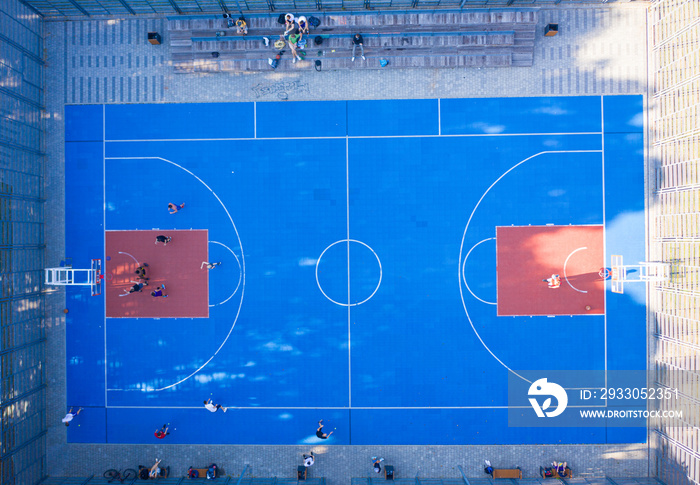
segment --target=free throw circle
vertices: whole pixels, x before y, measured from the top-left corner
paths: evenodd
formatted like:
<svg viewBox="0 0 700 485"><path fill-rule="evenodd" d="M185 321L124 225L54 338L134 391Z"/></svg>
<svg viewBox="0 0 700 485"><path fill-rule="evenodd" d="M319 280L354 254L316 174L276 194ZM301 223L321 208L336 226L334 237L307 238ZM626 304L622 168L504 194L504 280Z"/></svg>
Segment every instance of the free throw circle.
<svg viewBox="0 0 700 485"><path fill-rule="evenodd" d="M380 259L370 246L361 241L350 239L345 239L334 242L321 253L316 263L316 281L320 291L329 301L341 306L353 306L360 305L371 299L380 287L382 278L382 268Z"/></svg>

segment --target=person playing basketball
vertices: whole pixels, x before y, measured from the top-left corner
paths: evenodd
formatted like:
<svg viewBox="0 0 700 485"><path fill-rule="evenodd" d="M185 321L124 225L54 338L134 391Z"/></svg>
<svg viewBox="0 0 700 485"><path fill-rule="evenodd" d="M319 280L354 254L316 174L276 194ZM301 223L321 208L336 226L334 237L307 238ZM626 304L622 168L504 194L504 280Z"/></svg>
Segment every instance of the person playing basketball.
<svg viewBox="0 0 700 485"><path fill-rule="evenodd" d="M324 433L322 429L324 425L322 423L323 420L319 420L319 426L316 432L316 436L321 439L326 439L335 431L331 431L330 433Z"/></svg>
<svg viewBox="0 0 700 485"><path fill-rule="evenodd" d="M560 276L557 274L552 274L550 278L544 279L541 281L546 282L547 282L550 289L554 289L559 288L561 283Z"/></svg>

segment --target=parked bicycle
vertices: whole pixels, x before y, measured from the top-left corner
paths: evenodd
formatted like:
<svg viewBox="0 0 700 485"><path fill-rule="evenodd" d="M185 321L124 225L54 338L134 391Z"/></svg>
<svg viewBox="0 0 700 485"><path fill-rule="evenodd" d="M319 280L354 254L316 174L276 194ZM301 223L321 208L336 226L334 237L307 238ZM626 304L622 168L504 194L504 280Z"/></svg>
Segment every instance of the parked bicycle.
<svg viewBox="0 0 700 485"><path fill-rule="evenodd" d="M122 483L127 480L134 481L137 476L137 472L133 469L128 468L121 471L114 469L110 469L104 472L103 477L107 479L109 484L115 480L116 480Z"/></svg>

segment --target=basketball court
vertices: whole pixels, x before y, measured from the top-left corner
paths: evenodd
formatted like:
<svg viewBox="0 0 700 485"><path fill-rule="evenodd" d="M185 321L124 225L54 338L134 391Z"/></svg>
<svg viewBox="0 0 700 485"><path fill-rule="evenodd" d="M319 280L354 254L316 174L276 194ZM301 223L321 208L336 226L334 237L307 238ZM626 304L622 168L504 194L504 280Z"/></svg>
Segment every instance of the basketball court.
<svg viewBox="0 0 700 485"><path fill-rule="evenodd" d="M168 444L318 444L315 432L319 418L335 433L323 444L491 444L626 443L647 441L643 427L533 428L508 426L508 380L532 370L595 371L604 383L609 371L646 369L646 305L644 285L611 286L610 272L620 285L620 267L610 268L613 254L630 266L645 260L643 96L570 97L450 99L209 104L90 105L66 106L66 247L76 269L100 263L92 287L67 287L67 405L85 407L80 426L68 428L69 442L155 443L154 431L169 422ZM148 263L149 283L141 292L125 294L140 263ZM206 412L202 401L209 398L230 408L226 414ZM150 289L165 283L169 298L153 298ZM542 279L560 274L561 286L552 290ZM291 123L289 114L301 110L311 115ZM173 239L166 246L153 242L161 233ZM186 206L173 215L167 212L169 202ZM209 271L200 265L204 262L223 262Z"/></svg>

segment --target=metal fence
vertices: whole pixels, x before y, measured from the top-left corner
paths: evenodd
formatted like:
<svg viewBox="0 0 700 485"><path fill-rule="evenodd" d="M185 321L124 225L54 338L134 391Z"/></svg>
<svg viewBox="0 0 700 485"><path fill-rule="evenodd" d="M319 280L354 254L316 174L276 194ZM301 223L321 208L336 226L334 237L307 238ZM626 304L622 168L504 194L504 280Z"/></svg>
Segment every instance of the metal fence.
<svg viewBox="0 0 700 485"><path fill-rule="evenodd" d="M82 18L89 16L109 16L146 15L162 14L166 15L187 14L219 14L223 12L241 12L245 13L301 10L308 11L368 10L387 9L422 9L479 7L486 8L510 6L517 7L527 7L580 4L604 4L610 0L420 0L98 0L22 0L42 16L51 17Z"/></svg>
<svg viewBox="0 0 700 485"><path fill-rule="evenodd" d="M0 380L0 484L34 484L46 476L45 410L46 406L44 309L42 293L43 247L43 175L42 134L43 76L41 18L20 2L2 1L0 5L0 109Z"/></svg>
<svg viewBox="0 0 700 485"><path fill-rule="evenodd" d="M653 447L655 474L668 485L699 484L700 478L700 69L700 2L692 0L656 0L650 8L651 69L653 77L649 102L650 124L650 145L649 243L650 259L670 262L672 269L671 281L651 289L649 306L652 360L656 385L678 388L680 397L673 407L683 411L683 418L655 419L650 442Z"/></svg>

